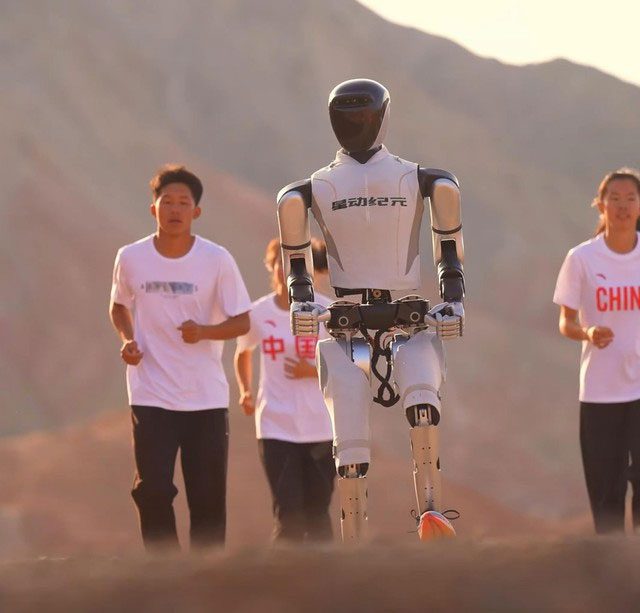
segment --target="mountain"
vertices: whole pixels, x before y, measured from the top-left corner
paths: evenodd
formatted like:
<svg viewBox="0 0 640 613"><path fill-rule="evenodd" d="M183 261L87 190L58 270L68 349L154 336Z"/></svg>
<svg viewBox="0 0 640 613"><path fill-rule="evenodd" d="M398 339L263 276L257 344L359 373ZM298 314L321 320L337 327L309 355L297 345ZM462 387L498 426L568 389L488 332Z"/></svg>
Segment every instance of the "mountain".
<svg viewBox="0 0 640 613"><path fill-rule="evenodd" d="M225 245L236 256L254 298L268 289L261 263L263 247L275 231L273 196L280 186L308 175L331 160L337 147L327 121L326 95L337 82L357 75L375 78L390 88L392 99L389 148L402 157L453 171L462 181L465 231L468 327L464 340L449 345L449 372L443 421L444 463L448 474L513 508L549 516L582 513L586 505L577 445L577 345L559 338L551 297L557 271L567 249L588 237L597 219L588 206L603 173L622 164L638 165L640 89L595 70L561 60L517 68L477 57L447 40L388 23L352 0L195 0L177 5L166 0L98 3L64 0L54 4L7 0L0 31L4 61L1 69L0 134L5 145L0 154L0 269L6 290L0 308L0 385L2 404L0 431L10 434L55 427L84 419L125 402L117 343L105 316L111 265L117 247L152 231L147 183L156 167L168 160L184 160L205 178L204 214L197 231ZM435 298L427 223L422 237L426 295ZM384 434L400 448L407 443L405 419L400 414Z"/></svg>

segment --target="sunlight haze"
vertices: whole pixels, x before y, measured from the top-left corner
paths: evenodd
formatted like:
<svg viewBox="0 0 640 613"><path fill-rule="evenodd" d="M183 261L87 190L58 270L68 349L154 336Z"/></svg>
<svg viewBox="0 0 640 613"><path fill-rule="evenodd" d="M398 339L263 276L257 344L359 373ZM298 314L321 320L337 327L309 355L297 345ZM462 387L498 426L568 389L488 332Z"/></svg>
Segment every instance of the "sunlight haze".
<svg viewBox="0 0 640 613"><path fill-rule="evenodd" d="M388 20L453 40L477 55L494 58L512 64L539 63L562 57L576 63L589 65L640 86L640 3L628 0L622 2L594 3L543 0L515 2L507 0L461 1L446 3L421 0L358 0L364 5L375 11Z"/></svg>

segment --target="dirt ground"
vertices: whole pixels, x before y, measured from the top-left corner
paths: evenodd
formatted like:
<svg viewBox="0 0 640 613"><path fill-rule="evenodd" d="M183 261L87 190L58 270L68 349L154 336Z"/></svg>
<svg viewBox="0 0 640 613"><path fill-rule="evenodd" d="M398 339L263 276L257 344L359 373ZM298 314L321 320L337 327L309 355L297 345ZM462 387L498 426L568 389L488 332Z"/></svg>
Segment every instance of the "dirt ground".
<svg viewBox="0 0 640 613"><path fill-rule="evenodd" d="M25 558L79 556L130 556L142 551L134 504L130 497L133 469L129 414L125 411L116 411L79 425L48 433L36 433L0 441L0 561ZM263 470L259 462L252 422L236 413L233 417L229 468L227 550L232 554L244 549L268 546L272 523L270 499ZM445 477L444 496L446 507L460 510L461 518L454 523L460 537L471 539L496 538L587 536L591 531L589 516L552 521L514 511L476 490L465 487ZM376 461L369 474L369 502L370 532L375 542L386 542L401 546L415 542L415 522L409 513L415 505L408 440L382 445L379 436L374 449ZM180 536L184 546L188 545L188 522L181 475L177 470L176 483L180 492L176 500ZM382 414L377 417L378 432L394 424L393 414ZM339 533L339 509L335 495L331 514L335 521L335 532Z"/></svg>
<svg viewBox="0 0 640 613"><path fill-rule="evenodd" d="M36 561L6 562L0 565L0 607L2 611L181 611L270 612L415 611L561 611L576 612L637 610L640 602L640 582L636 579L640 564L640 549L635 539L593 538L562 540L460 540L397 546L379 543L353 551L337 547L281 550L251 548L232 554L167 559L142 557L86 558L44 558Z"/></svg>

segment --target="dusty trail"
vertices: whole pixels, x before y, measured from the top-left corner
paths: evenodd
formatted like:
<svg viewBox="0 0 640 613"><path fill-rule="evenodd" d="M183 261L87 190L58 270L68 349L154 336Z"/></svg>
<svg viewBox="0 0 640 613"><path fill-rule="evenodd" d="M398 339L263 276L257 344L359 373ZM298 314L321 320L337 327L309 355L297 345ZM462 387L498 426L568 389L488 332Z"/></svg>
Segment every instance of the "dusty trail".
<svg viewBox="0 0 640 613"><path fill-rule="evenodd" d="M336 548L287 550L248 549L238 553L168 559L136 557L44 559L35 561L9 562L0 565L0 608L4 611L211 611L309 612L374 611L612 611L637 609L640 589L634 570L640 568L640 549L634 539L595 538L567 540L461 540L398 547L379 543L353 552Z"/></svg>
<svg viewBox="0 0 640 613"><path fill-rule="evenodd" d="M129 414L125 410L102 415L97 419L53 433L36 433L0 442L0 560L43 556L113 555L120 556L134 555L142 549L135 510L129 494L133 473ZM271 505L263 470L259 463L252 423L242 422L236 411L231 417L232 436L229 470L227 548L230 553L268 545L271 528ZM416 538L410 512L415 505L408 440L404 436L399 440L374 440L375 463L369 476L370 532L376 542L411 545ZM448 507L458 509L463 515L455 524L459 537L476 539L489 538L587 536L591 530L589 517L568 521L550 521L516 512L479 492L445 479L445 502ZM182 543L188 542L186 508L183 485L178 471L176 481L180 493L175 500ZM374 423L379 432L397 422L391 412L376 415ZM339 530L337 496L331 510L336 534Z"/></svg>

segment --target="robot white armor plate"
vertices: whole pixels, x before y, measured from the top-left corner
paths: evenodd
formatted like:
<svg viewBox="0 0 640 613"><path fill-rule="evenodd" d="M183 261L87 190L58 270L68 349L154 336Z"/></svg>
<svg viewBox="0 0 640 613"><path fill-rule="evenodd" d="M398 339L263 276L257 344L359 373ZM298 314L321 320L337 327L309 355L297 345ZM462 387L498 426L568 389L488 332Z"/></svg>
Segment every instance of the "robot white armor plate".
<svg viewBox="0 0 640 613"><path fill-rule="evenodd" d="M362 164L342 151L338 151L335 161L312 175L312 211L321 228L326 240L331 286L343 288L383 288L391 290L414 290L420 286L420 261L418 257L418 241L424 206L418 183L418 165L392 156L383 145L366 164ZM355 228L367 241L366 247L354 239Z"/></svg>
<svg viewBox="0 0 640 613"><path fill-rule="evenodd" d="M464 318L463 243L458 179L446 171L423 168L390 154L383 144L390 103L388 91L376 81L356 79L338 85L330 94L329 111L332 127L342 147L334 161L307 180L286 186L278 195L278 215L284 268L290 295L292 331L300 335L316 333L319 321L325 321L332 338L317 344L317 360L321 386L332 419L343 541L356 542L363 540L368 522L366 475L371 462L369 416L372 399L370 383L376 379L379 385L374 401L385 406L400 405L409 421L420 537L425 539L456 534L452 526L442 514L438 430L441 414L440 388L445 375L445 361L442 340L462 337ZM413 295L392 302L391 290L412 290L420 285L419 237L425 198L429 198L435 263L443 302L430 310L428 301ZM327 244L330 280L338 296L361 294L362 302L336 302L326 310L314 303L308 210L316 217Z"/></svg>

